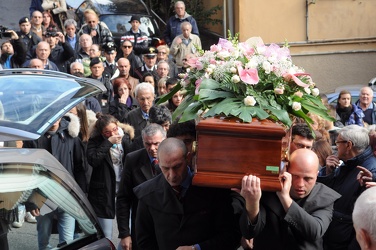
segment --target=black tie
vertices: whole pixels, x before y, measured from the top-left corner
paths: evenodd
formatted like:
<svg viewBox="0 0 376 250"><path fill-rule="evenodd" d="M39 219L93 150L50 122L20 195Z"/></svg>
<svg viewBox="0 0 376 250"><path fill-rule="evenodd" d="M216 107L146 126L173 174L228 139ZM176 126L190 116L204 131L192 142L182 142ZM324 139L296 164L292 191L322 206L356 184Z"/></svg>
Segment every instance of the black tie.
<svg viewBox="0 0 376 250"><path fill-rule="evenodd" d="M182 186L180 185L178 186L172 186L173 189L175 194L179 201L180 199L181 201L182 195Z"/></svg>

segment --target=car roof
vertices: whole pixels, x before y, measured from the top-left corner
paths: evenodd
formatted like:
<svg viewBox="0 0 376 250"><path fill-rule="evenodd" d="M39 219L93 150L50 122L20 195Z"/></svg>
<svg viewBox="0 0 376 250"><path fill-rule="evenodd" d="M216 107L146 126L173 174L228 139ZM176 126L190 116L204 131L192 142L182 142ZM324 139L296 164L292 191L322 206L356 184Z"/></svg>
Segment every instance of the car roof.
<svg viewBox="0 0 376 250"><path fill-rule="evenodd" d="M27 69L11 69L0 71L0 141L27 140L33 140L38 138L43 134L60 118L71 109L84 100L89 97L104 92L106 89L102 83L95 79L81 78L55 71Z"/></svg>
<svg viewBox="0 0 376 250"><path fill-rule="evenodd" d="M149 10L145 4L142 0L91 0L85 2L91 2L96 8L100 15L105 14L114 14L129 13L136 14L151 15L150 14Z"/></svg>

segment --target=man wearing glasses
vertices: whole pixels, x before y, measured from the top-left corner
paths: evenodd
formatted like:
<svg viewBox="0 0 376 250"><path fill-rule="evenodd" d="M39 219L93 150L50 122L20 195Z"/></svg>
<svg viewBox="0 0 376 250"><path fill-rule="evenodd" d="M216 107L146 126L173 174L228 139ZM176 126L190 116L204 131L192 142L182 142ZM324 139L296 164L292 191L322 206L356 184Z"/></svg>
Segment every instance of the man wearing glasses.
<svg viewBox="0 0 376 250"><path fill-rule="evenodd" d="M310 149L312 149L314 138L311 130L307 124L303 123L297 123L299 124L295 124L292 128L292 137L290 145L290 154L292 154L295 150L303 148Z"/></svg>
<svg viewBox="0 0 376 250"><path fill-rule="evenodd" d="M357 176L360 171L356 166L361 166L370 171L375 178L376 174L376 159L369 144L369 137L367 129L356 125L350 125L341 129L335 143L339 154L327 157L326 162L326 167L319 171L318 181L333 189L343 196L337 200L334 206L333 219L324 237L324 249L360 249L356 239L356 235L353 227L352 214L355 201L358 197L365 189L357 180Z"/></svg>
<svg viewBox="0 0 376 250"><path fill-rule="evenodd" d="M142 62L140 58L136 55L135 54L133 50L133 43L129 40L125 39L121 44L120 47L123 53L123 57L129 60L130 65L130 69L129 74L133 77L137 77L136 70L137 69L142 66Z"/></svg>

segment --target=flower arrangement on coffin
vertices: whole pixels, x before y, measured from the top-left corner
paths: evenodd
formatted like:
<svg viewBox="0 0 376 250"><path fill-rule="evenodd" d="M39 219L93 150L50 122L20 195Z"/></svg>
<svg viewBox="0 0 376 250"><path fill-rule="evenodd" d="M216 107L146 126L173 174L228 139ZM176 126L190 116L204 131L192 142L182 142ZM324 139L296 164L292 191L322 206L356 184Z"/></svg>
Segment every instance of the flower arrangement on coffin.
<svg viewBox="0 0 376 250"><path fill-rule="evenodd" d="M312 119L306 114L311 113L316 114L328 120L333 120L327 113L327 108L323 105L319 96L319 90L308 74L302 69L293 64L287 44L281 47L275 44L265 45L260 37L251 38L241 44L236 36L228 39L220 39L218 44L212 45L209 51L201 51L199 56L188 61L191 67L188 73L178 75L181 79L177 86L168 94L161 98L160 103L170 99L179 89L185 92L184 100L173 114L173 119L180 118L180 122L195 119L199 116L206 117L221 116L236 117L245 122L252 122L252 118L267 119L281 122L287 126L291 126L295 117L301 118L311 125Z"/></svg>

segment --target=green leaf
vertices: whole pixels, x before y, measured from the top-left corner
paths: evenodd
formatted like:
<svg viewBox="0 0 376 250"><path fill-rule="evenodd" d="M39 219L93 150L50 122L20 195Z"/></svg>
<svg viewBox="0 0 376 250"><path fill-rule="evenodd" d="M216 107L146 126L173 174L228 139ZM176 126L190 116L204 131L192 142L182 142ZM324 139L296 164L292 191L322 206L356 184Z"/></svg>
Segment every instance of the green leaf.
<svg viewBox="0 0 376 250"><path fill-rule="evenodd" d="M181 115L186 109L190 104L194 102L194 99L192 95L189 95L185 97L182 102L176 109L173 114L173 120L176 120L177 117L181 116Z"/></svg>
<svg viewBox="0 0 376 250"><path fill-rule="evenodd" d="M177 84L170 92L163 95L162 95L157 103L157 105L165 102L172 98L174 94L183 88L180 82L180 80Z"/></svg>
<svg viewBox="0 0 376 250"><path fill-rule="evenodd" d="M229 92L215 90L205 89L201 89L199 93L199 99L203 101L208 101L223 98L231 97L235 96L231 93Z"/></svg>
<svg viewBox="0 0 376 250"><path fill-rule="evenodd" d="M292 121L290 119L287 111L282 109L281 110L270 107L268 107L268 108L273 115L279 120L283 123L288 126L290 126L292 125Z"/></svg>
<svg viewBox="0 0 376 250"><path fill-rule="evenodd" d="M188 121L194 119L196 119L198 115L198 111L202 108L202 103L198 102L197 102L188 106L185 110L179 121L179 122L183 122Z"/></svg>
<svg viewBox="0 0 376 250"><path fill-rule="evenodd" d="M216 81L212 79L204 79L201 83L199 89L199 90L204 89L210 89L215 90L213 89L218 89L220 88L220 84Z"/></svg>
<svg viewBox="0 0 376 250"><path fill-rule="evenodd" d="M258 107L254 107L255 112L257 117L261 120L265 119L269 117L269 114L265 111L262 109Z"/></svg>
<svg viewBox="0 0 376 250"><path fill-rule="evenodd" d="M240 108L240 112L239 117L244 122L252 122L252 118L255 114L255 110L254 112L253 107L248 107L244 106Z"/></svg>

